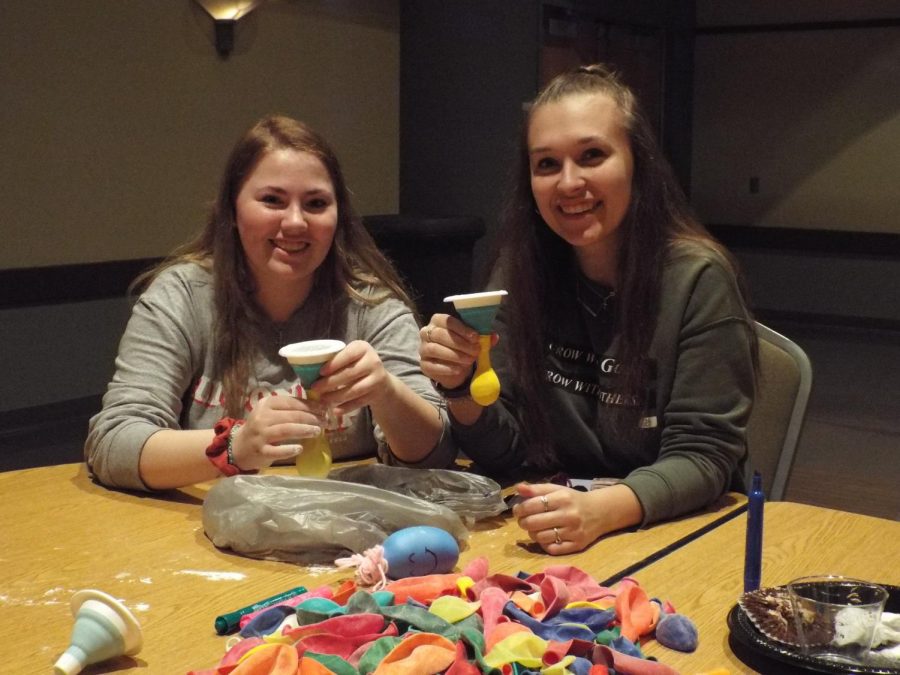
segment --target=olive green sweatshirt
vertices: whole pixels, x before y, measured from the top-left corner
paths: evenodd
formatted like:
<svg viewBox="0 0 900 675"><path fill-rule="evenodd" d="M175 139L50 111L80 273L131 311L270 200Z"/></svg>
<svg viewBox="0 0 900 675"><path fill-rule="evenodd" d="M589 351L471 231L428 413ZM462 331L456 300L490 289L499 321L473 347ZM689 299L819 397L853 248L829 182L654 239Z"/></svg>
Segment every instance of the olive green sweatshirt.
<svg viewBox="0 0 900 675"><path fill-rule="evenodd" d="M562 470L573 478L618 478L635 492L645 512L642 525L681 515L709 504L729 489L743 489L741 470L746 457L745 430L753 399L752 326L733 273L715 252L699 244L679 244L668 256L663 273L660 306L647 360L652 375L649 390L641 402L622 401L614 392L619 350L613 326L615 296L574 271L576 293L556 300L551 308L553 326L545 352L546 385L542 393L554 433L553 449ZM462 450L484 471L497 477L526 474L524 443L504 346L514 337L506 335L502 308L495 327L501 338L491 357L503 390L499 402L487 408L475 425L465 426L453 422L453 433ZM628 442L610 431L610 412L616 405L639 405L642 409L637 436Z"/></svg>

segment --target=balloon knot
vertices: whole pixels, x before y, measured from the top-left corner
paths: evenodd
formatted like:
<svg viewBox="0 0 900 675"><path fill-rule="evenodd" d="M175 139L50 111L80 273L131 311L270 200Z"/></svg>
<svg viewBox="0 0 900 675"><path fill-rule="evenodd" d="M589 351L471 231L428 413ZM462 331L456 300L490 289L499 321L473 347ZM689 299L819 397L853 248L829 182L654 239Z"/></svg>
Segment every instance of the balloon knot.
<svg viewBox="0 0 900 675"><path fill-rule="evenodd" d="M335 559L335 563L338 568L357 567L355 574L358 586L376 591L384 588L387 583L386 573L388 568L388 562L384 557L383 546L377 545L359 554L354 554L348 557Z"/></svg>

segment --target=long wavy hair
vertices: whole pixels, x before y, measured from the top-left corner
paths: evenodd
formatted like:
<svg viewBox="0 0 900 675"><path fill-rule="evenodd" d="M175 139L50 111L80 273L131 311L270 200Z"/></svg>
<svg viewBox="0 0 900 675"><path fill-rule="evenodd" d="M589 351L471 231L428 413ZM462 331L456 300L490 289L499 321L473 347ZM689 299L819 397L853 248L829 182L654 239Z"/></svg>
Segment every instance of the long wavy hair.
<svg viewBox="0 0 900 675"><path fill-rule="evenodd" d="M255 300L256 286L240 241L236 220L236 200L241 189L262 158L273 151L288 149L312 154L323 163L332 182L337 203L338 221L331 249L316 273L310 299L323 309L342 305L349 299L372 305L391 297L399 298L415 313L415 306L399 275L377 246L353 208L337 156L322 136L302 122L282 115L271 115L261 119L246 132L233 148L226 163L217 197L211 205L205 227L196 237L179 247L161 264L137 277L130 287L132 293L144 290L163 269L182 262L192 262L212 271L214 281L215 317L214 333L215 375L222 380L226 411L231 415L239 415L250 376L258 330L270 321ZM329 311L325 335L333 328L334 313Z"/></svg>
<svg viewBox="0 0 900 675"><path fill-rule="evenodd" d="M733 258L695 218L669 164L659 150L652 128L632 91L615 72L601 63L578 68L555 77L536 97L526 113L520 137L517 168L495 253L494 269L502 270L502 278L511 293L503 309L510 333L503 338L508 347L513 384L532 465L544 469L556 469L548 418L543 404L548 386L544 374L545 351L551 328L553 298L574 293L574 275L567 272L576 264L571 246L553 232L540 216L532 193L527 133L535 110L573 95L598 94L610 97L622 113L634 163L629 207L619 228L621 245L618 252L615 309L615 330L618 338L621 373L616 386L618 393L642 400L649 380L645 359L654 331L660 299L662 270L667 251L677 242L691 240L716 251L734 272L746 302L746 289ZM611 407L608 421L612 432L623 438L636 438L640 409L627 406Z"/></svg>

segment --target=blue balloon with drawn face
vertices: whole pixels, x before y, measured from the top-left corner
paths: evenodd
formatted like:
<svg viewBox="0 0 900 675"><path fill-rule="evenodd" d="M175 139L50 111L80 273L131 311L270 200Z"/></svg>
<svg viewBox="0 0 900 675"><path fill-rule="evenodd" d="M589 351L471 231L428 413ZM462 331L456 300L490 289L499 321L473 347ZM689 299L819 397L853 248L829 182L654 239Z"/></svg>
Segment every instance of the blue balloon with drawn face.
<svg viewBox="0 0 900 675"><path fill-rule="evenodd" d="M394 579L451 572L459 559L459 547L454 537L444 529L428 526L414 526L399 530L391 534L383 543L383 553L388 565L387 576Z"/></svg>

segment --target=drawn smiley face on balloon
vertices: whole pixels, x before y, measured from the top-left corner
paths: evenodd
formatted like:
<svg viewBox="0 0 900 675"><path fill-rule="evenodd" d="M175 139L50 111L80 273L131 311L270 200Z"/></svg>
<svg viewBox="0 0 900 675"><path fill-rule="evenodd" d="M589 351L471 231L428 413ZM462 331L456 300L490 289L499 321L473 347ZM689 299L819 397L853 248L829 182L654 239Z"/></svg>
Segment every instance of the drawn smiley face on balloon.
<svg viewBox="0 0 900 675"><path fill-rule="evenodd" d="M383 546L383 553L388 565L387 576L394 579L445 573L452 571L459 558L459 547L454 537L445 530L430 526L413 526L396 531L385 540Z"/></svg>

